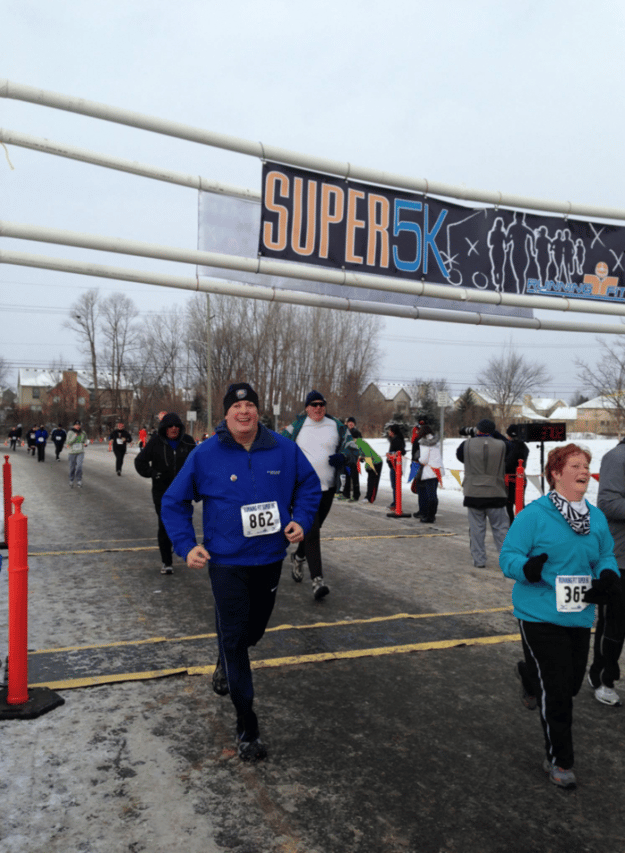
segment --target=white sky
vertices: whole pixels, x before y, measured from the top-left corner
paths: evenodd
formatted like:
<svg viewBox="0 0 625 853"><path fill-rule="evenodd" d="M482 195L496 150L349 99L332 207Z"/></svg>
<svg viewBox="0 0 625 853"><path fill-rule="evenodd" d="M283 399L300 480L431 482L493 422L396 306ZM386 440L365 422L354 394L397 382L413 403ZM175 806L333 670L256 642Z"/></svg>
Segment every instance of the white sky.
<svg viewBox="0 0 625 853"><path fill-rule="evenodd" d="M114 0L91 4L80 0L4 0L0 41L0 78L319 156L449 183L543 198L625 208L625 171L622 167L625 4L617 0L515 0L396 0L386 5L374 0L314 0L300 4L287 0L177 0ZM197 246L197 192L10 146L7 153L0 147L0 219L190 248ZM443 323L387 319L381 343L385 354L377 378L384 381L446 378L455 394L472 384L485 361L510 343L530 359L544 361L554 379L541 393L568 398L580 388L574 361L577 354L594 363L599 354L596 335L471 327ZM61 326L69 306L85 290L98 286L102 294L123 290L136 302L144 317L190 298L185 292L0 264L0 356L19 366L44 366L56 359L81 366L74 335ZM261 164L255 159L10 99L0 99L0 127L239 186L260 189ZM195 274L191 266L3 238L0 248L184 275ZM597 316L577 315L573 319L602 322ZM561 319L563 315L542 311L539 316Z"/></svg>

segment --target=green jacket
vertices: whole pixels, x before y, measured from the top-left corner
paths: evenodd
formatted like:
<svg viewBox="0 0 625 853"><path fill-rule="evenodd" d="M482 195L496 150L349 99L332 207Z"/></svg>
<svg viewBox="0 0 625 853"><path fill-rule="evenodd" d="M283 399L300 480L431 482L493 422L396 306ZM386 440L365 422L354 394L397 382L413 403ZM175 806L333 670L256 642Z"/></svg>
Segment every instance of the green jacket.
<svg viewBox="0 0 625 853"><path fill-rule="evenodd" d="M66 443L68 448L68 455L76 455L84 452L88 440L86 432L82 430L78 433L70 428L67 434L67 439Z"/></svg>

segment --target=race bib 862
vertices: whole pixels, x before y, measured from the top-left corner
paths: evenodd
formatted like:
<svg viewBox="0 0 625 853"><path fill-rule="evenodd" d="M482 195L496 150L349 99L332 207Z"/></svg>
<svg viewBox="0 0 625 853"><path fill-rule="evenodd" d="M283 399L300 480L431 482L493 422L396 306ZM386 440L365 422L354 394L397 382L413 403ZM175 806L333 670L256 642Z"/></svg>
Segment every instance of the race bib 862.
<svg viewBox="0 0 625 853"><path fill-rule="evenodd" d="M243 532L245 537L253 537L276 533L281 529L280 517L277 502L273 501L264 503L247 505L241 507L241 512L243 527Z"/></svg>

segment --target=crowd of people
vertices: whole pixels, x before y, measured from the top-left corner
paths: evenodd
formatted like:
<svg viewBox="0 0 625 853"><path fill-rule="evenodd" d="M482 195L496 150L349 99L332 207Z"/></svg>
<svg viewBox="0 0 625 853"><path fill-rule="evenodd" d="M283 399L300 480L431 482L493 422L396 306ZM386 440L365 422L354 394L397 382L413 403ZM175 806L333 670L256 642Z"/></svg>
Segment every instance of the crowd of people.
<svg viewBox="0 0 625 853"><path fill-rule="evenodd" d="M303 413L278 434L260 423L258 395L248 383L232 383L223 399L224 417L213 434L196 445L176 413L160 413L160 425L149 438L143 427L135 467L138 474L151 480L163 574L171 574L174 551L194 570L207 567L214 599L218 652L211 686L218 695L230 695L235 711L238 755L253 762L267 756L254 706L254 691L248 650L262 639L274 606L283 563L288 554L291 579L301 584L307 565L314 599L321 600L331 592L323 573L320 530L336 499L358 502L363 465L368 477L365 502L375 502L384 461L363 438L352 416L342 421L328 413L324 394L314 389L306 396ZM455 453L464 466L463 502L468 514L470 552L475 569L486 568L486 528L489 523L503 575L513 580L512 609L518 621L524 657L515 667L525 709L539 709L545 744L544 769L552 783L562 788L576 787L572 730L573 700L584 681L590 651L591 629L596 620L593 659L586 679L603 705L621 705L614 683L620 678L619 660L625 638L625 588L620 575L625 566L625 439L602 458L597 508L584 499L589 481L590 452L572 442L550 450L545 472L550 491L524 508L524 482L516 483L518 465L525 466L529 451L512 424L504 436L488 418L460 431L466 437ZM417 497L420 523L433 524L438 510L438 488L444 474L439 434L426 415L419 415L410 440L410 489ZM66 432L60 424L51 434L57 461L64 446L68 447L70 488L82 486L82 465L88 438L78 420ZM393 500L389 509L396 510L398 473L408 449L401 425L387 425L389 471ZM108 438L118 476L132 438L120 420ZM29 450L44 462L48 434L43 426L35 426L25 435ZM193 522L193 504L202 502L202 541L198 543ZM14 450L21 437L14 429L9 437Z"/></svg>

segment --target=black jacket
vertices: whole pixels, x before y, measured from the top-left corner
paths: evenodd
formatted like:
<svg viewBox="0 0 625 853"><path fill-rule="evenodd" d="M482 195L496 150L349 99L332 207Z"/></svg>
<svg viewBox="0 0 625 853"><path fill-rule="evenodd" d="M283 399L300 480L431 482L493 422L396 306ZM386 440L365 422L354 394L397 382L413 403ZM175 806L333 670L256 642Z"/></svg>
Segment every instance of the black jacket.
<svg viewBox="0 0 625 853"><path fill-rule="evenodd" d="M507 474L516 474L519 458L523 461L524 468L526 465L529 452L529 448L525 442L514 439L507 441L507 447L505 461L505 470Z"/></svg>
<svg viewBox="0 0 625 853"><path fill-rule="evenodd" d="M176 414L171 413L164 416L160 423L158 433L152 435L145 446L135 458L135 469L141 476L152 479L152 490L163 495L183 466L187 458L196 446L194 439L184 432L184 425ZM178 426L180 430L180 438L175 450L170 444L166 436L166 430L172 426Z"/></svg>
<svg viewBox="0 0 625 853"><path fill-rule="evenodd" d="M396 435L389 439L390 443L388 453L392 453L401 452L402 456L405 455L405 440L402 434ZM387 457L387 463L388 467L392 470L393 466L390 460Z"/></svg>

